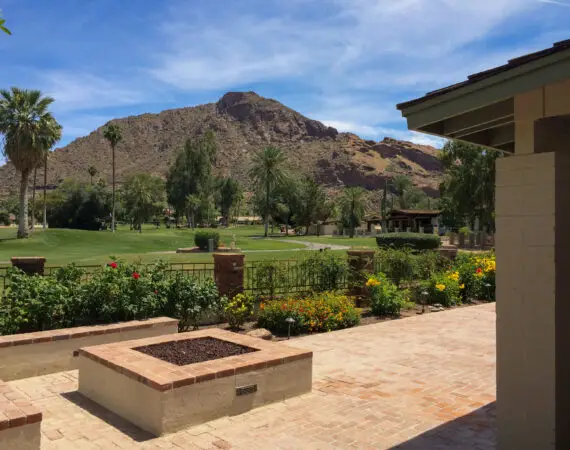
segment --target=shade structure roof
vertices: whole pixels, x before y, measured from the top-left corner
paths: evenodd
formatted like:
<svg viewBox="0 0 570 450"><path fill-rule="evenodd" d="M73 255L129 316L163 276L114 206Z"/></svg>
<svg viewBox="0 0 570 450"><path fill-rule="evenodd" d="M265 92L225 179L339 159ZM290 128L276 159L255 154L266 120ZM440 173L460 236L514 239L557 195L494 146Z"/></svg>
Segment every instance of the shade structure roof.
<svg viewBox="0 0 570 450"><path fill-rule="evenodd" d="M428 93L422 97L398 104L397 107L408 122L408 129L448 138L457 139L492 148L510 152L514 151L515 132L514 127L514 97L519 94L570 78L570 39L555 43L552 47L533 53L512 59L504 65L471 75L465 81Z"/></svg>

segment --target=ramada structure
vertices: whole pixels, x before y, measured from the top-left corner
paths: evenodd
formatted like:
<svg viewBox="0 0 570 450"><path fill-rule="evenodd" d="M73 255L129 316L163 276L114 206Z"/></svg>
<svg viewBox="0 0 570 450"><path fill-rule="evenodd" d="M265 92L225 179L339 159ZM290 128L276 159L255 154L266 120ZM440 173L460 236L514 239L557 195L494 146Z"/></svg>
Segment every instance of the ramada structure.
<svg viewBox="0 0 570 450"><path fill-rule="evenodd" d="M507 152L511 155L498 160L496 179L496 248L499 270L497 276L497 383L498 441L500 450L570 449L570 284L567 279L570 265L570 40L554 44L551 48L511 60L505 65L470 76L467 81L429 93L423 97L398 105L410 129L452 139L456 139Z"/></svg>

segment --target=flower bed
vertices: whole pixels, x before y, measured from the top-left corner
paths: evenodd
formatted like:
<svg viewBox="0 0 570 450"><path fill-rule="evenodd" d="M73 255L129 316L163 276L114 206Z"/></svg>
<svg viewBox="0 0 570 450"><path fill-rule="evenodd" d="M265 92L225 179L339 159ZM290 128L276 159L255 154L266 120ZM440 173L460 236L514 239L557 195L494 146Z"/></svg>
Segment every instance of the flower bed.
<svg viewBox="0 0 570 450"><path fill-rule="evenodd" d="M359 310L354 305L353 299L344 295L331 292L326 292L300 298L288 298L281 300L273 300L261 304L258 320L258 326L266 328L277 334L284 334L288 332L289 324L286 319L290 318L294 320L291 324L291 334L331 331L351 327L358 325L360 318Z"/></svg>

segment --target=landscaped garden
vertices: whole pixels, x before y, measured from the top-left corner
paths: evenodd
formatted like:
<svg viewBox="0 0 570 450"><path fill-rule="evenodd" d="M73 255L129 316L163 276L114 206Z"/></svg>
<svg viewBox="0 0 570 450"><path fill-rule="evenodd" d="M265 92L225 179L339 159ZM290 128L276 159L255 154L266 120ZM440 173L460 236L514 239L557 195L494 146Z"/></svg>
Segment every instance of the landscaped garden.
<svg viewBox="0 0 570 450"><path fill-rule="evenodd" d="M0 304L0 335L164 316L178 318L180 332L197 328L208 318L210 322L227 323L229 328L238 331L247 323L247 329L257 326L265 328L278 335L320 332L352 327L371 316L382 319L398 317L405 311L418 312L467 304L474 300L494 300L496 263L493 253L461 254L452 262L434 250L415 251L405 248L382 248L376 251L370 268L356 273L348 257L331 251L303 252L304 257L293 261L271 260L246 263L244 270L243 294L221 296L213 279L213 269L181 271L168 263L137 264L121 260L111 260L89 272L74 264L67 265L42 276L29 276L17 269L8 269L5 278L5 286Z"/></svg>

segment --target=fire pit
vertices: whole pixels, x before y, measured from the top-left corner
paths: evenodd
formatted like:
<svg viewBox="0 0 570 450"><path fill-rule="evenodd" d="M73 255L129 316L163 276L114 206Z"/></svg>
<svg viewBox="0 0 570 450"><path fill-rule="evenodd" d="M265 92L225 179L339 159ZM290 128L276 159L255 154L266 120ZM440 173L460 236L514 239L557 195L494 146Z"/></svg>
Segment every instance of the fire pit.
<svg viewBox="0 0 570 450"><path fill-rule="evenodd" d="M79 352L79 392L108 409L155 435L172 432L228 415L235 415L265 404L284 400L310 391L312 382L312 352L288 347L284 345L217 329L211 329L185 333L169 335L83 348Z"/></svg>

